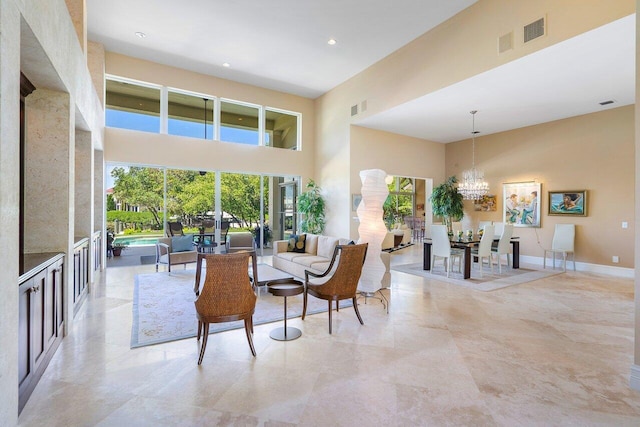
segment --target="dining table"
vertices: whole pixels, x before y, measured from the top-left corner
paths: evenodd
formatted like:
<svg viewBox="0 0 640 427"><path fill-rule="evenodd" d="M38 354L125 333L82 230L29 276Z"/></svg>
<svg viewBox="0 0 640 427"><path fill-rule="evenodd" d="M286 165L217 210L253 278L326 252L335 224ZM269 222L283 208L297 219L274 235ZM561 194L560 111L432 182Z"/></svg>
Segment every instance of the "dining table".
<svg viewBox="0 0 640 427"><path fill-rule="evenodd" d="M472 258L471 249L480 242L481 236L479 235L473 235L470 237L466 236L460 237L452 237L450 241L452 248L459 248L464 250L464 268L463 275L464 279L471 279L471 272ZM431 270L431 249L432 243L431 239L426 238L423 242L424 247L423 254L423 270ZM512 237L510 241L512 245L512 269L519 269L519 237ZM494 237L494 242L499 242L499 236Z"/></svg>

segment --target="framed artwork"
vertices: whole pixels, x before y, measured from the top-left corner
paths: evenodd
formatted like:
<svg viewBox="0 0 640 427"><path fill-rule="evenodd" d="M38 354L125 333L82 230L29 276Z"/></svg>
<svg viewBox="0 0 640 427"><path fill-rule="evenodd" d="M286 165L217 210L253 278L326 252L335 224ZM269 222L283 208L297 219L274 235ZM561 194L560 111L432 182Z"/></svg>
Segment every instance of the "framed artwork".
<svg viewBox="0 0 640 427"><path fill-rule="evenodd" d="M503 183L503 198L504 202L503 215L503 222L507 224L512 224L516 227L540 227L540 209L539 196L541 193L541 183L531 182Z"/></svg>
<svg viewBox="0 0 640 427"><path fill-rule="evenodd" d="M576 191L549 191L549 196L548 215L554 215L583 216L587 216L587 190L580 190Z"/></svg>
<svg viewBox="0 0 640 427"><path fill-rule="evenodd" d="M357 211L357 209L362 199L362 195L360 194L352 194L352 211Z"/></svg>
<svg viewBox="0 0 640 427"><path fill-rule="evenodd" d="M496 195L485 195L480 199L474 201L474 210L477 211L488 212L492 212L497 210L497 199Z"/></svg>

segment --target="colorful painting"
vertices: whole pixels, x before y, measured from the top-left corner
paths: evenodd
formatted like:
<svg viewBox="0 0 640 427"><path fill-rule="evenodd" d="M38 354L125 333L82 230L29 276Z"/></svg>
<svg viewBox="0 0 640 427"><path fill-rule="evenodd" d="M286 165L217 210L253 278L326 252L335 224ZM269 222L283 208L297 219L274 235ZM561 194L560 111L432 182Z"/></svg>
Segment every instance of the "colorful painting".
<svg viewBox="0 0 640 427"><path fill-rule="evenodd" d="M520 182L516 183L503 183L503 198L504 202L503 215L503 223L512 224L516 227L540 227L540 208L539 197L541 193L541 184L534 182Z"/></svg>
<svg viewBox="0 0 640 427"><path fill-rule="evenodd" d="M587 190L580 190L578 191L549 191L549 200L548 215L587 216Z"/></svg>
<svg viewBox="0 0 640 427"><path fill-rule="evenodd" d="M497 195L485 195L479 200L474 201L474 210L477 211L488 212L492 212L497 210Z"/></svg>

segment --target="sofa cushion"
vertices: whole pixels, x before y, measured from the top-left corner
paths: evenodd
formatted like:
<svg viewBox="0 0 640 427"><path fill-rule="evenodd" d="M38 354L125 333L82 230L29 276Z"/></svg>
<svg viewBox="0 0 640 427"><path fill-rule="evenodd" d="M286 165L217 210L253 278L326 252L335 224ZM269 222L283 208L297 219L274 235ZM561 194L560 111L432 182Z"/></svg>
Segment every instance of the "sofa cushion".
<svg viewBox="0 0 640 427"><path fill-rule="evenodd" d="M298 235L290 235L287 251L290 252L301 253L305 253L306 234L302 234Z"/></svg>
<svg viewBox="0 0 640 427"><path fill-rule="evenodd" d="M295 258L294 262L295 262L306 267L310 267L315 264L319 262L327 262L326 258L307 254L306 256L300 257Z"/></svg>
<svg viewBox="0 0 640 427"><path fill-rule="evenodd" d="M335 248L338 243L338 238L327 236L318 236L317 255L324 258L331 259Z"/></svg>
<svg viewBox="0 0 640 427"><path fill-rule="evenodd" d="M172 237L171 240L171 248L172 252L183 252L190 251L194 250L193 241L193 235L188 235Z"/></svg>
<svg viewBox="0 0 640 427"><path fill-rule="evenodd" d="M311 254L316 256L317 252L318 235L314 234L307 233L306 246L306 253Z"/></svg>
<svg viewBox="0 0 640 427"><path fill-rule="evenodd" d="M292 252L284 252L282 253L278 253L278 257L288 261L292 261L298 262L297 259L300 258L310 256L309 254Z"/></svg>

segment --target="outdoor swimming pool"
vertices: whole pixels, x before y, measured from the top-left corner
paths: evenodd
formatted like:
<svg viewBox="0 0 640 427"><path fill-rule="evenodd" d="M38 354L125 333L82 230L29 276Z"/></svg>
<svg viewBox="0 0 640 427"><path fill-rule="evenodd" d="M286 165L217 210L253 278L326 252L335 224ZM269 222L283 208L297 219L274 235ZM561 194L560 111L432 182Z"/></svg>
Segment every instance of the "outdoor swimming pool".
<svg viewBox="0 0 640 427"><path fill-rule="evenodd" d="M152 246L157 243L160 236L117 236L114 241L114 243L122 243L129 246Z"/></svg>

